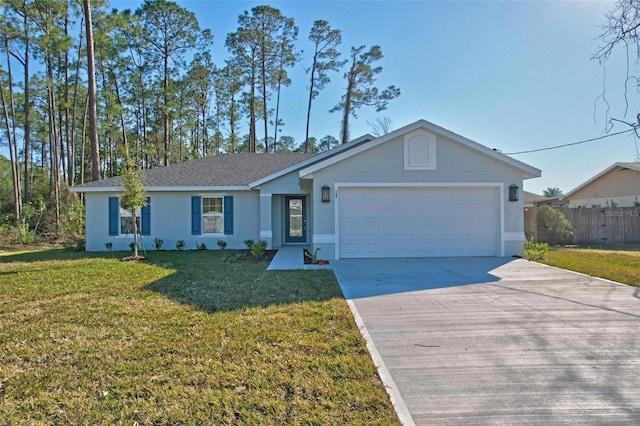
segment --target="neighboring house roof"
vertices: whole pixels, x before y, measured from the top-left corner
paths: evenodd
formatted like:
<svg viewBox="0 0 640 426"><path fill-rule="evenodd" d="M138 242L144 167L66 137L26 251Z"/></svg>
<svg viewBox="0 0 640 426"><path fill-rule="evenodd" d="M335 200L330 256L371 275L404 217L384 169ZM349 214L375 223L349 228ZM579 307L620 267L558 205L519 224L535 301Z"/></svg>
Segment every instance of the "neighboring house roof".
<svg viewBox="0 0 640 426"><path fill-rule="evenodd" d="M143 183L148 190L171 190L176 188L213 189L223 188L228 189L248 189L249 183L314 157L316 154L295 153L277 154L246 154L222 154L173 164L143 171L142 176ZM76 192L98 192L119 189L123 186L124 179L122 175L115 177L87 183L73 188Z"/></svg>
<svg viewBox="0 0 640 426"><path fill-rule="evenodd" d="M542 176L540 170L510 157L500 152L480 144L425 120L418 120L418 121L398 129L380 137L370 142L330 157L322 161L315 162L310 166L300 170L300 177L304 177L324 168L375 147L390 140L419 129L424 129L439 134L479 153L507 164L522 172L523 180Z"/></svg>
<svg viewBox="0 0 640 426"><path fill-rule="evenodd" d="M640 162L616 162L614 164L585 182L577 187L570 191L562 197L563 200L572 198L572 196L581 190L610 173L626 169L638 172L640 172Z"/></svg>
<svg viewBox="0 0 640 426"><path fill-rule="evenodd" d="M531 207L544 204L553 204L551 205L563 204L559 202L560 197L547 197L543 195L540 195L526 191L523 191L523 202L525 207Z"/></svg>
<svg viewBox="0 0 640 426"><path fill-rule="evenodd" d="M547 199L547 197L526 191L523 191L523 201L526 203L535 203L541 201L543 201Z"/></svg>

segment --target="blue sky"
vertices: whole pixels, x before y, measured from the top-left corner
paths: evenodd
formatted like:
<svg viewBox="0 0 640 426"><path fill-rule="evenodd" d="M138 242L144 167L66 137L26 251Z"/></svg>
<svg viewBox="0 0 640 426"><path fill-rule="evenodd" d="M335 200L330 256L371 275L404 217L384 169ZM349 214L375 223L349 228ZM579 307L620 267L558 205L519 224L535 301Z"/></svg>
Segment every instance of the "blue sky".
<svg viewBox="0 0 640 426"><path fill-rule="evenodd" d="M605 12L612 8L613 2L575 1L475 1L469 2L419 1L405 2L371 1L285 1L268 3L294 19L300 30L298 48L310 52L307 36L314 20L323 19L343 32L342 51L346 54L351 46L380 44L384 57L381 63L384 69L377 82L382 88L394 83L403 94L391 103L386 111L377 114L373 109L362 109L351 123L351 136L356 137L371 131L367 122L379 117L390 117L397 128L422 118L490 147L507 153L574 142L603 135L606 123L604 105L596 100L605 86L613 117L624 119L623 93L626 61L621 51L607 65L607 79L603 81L603 67L590 59L597 50ZM542 178L527 181L524 189L538 193L548 187L560 187L565 193L617 161L635 161L637 153L634 137L618 136L587 144L513 157L543 170ZM195 13L202 28L210 28L214 36L213 58L220 66L227 56L224 41L227 33L236 29L238 15L263 2L180 0L180 4ZM304 137L308 77L304 70L309 64L309 55L302 53L302 60L291 73L293 84L284 90L282 112L285 125L281 134L290 135L300 142ZM340 115L327 113L344 92L341 72L331 75L332 81L315 102L312 111L311 135L320 138L326 134L339 135ZM118 9L136 8L140 1L111 1L110 6ZM626 120L632 121L638 111L637 95L632 101ZM624 125L613 130L624 130Z"/></svg>

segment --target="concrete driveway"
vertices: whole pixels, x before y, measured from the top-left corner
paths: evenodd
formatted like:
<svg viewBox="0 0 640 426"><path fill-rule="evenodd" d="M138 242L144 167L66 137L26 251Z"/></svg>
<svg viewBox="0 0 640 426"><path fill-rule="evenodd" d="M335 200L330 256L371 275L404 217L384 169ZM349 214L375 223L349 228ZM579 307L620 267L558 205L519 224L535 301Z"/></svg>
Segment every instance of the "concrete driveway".
<svg viewBox="0 0 640 426"><path fill-rule="evenodd" d="M343 260L332 262L332 266L368 342L379 371L405 424L640 424L640 289L518 259L485 258Z"/></svg>

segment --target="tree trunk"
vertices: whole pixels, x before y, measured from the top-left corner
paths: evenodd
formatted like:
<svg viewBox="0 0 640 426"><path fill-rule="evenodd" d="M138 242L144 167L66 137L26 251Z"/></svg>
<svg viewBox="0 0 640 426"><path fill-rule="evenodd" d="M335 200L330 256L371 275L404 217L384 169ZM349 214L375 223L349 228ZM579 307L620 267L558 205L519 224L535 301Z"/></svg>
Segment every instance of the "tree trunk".
<svg viewBox="0 0 640 426"><path fill-rule="evenodd" d="M343 119L342 128L342 144L346 144L349 140L349 119L351 107L351 98L354 85L353 77L349 73L348 85L346 94L345 98Z"/></svg>
<svg viewBox="0 0 640 426"><path fill-rule="evenodd" d="M84 184L85 176L85 166L86 156L85 158L86 152L85 150L86 146L86 131L88 119L87 118L89 107L89 97L87 96L85 101L85 105L83 117L83 123L81 143L82 143L81 148L81 153L80 155L81 159L80 184Z"/></svg>
<svg viewBox="0 0 640 426"><path fill-rule="evenodd" d="M85 28L87 43L87 59L88 81L89 105L89 127L91 155L92 176L93 180L101 180L99 145L97 123L97 101L94 54L94 47L92 27L91 10L90 0L83 0L83 4L85 17Z"/></svg>
<svg viewBox="0 0 640 426"><path fill-rule="evenodd" d="M70 140L71 145L70 149L71 155L69 166L68 175L69 179L68 183L70 187L74 185L76 172L75 163L77 155L76 152L76 125L77 103L79 80L79 74L81 62L80 58L82 49L82 38L80 34L79 38L78 55L76 66L76 72L73 97L71 133ZM81 22L85 18L81 17ZM82 27L83 22L79 25ZM83 162L83 159L79 160Z"/></svg>
<svg viewBox="0 0 640 426"><path fill-rule="evenodd" d="M18 167L15 146L16 141L12 134L11 124L8 113L8 108L3 88L0 85L0 92L3 109L10 154L10 158L12 173L12 177L14 201L14 210L16 225L19 225L20 221L21 208L20 203L20 179L18 173Z"/></svg>
<svg viewBox="0 0 640 426"><path fill-rule="evenodd" d="M53 70L53 59L49 51L46 58L47 77L48 83L49 113L49 132L51 173L50 190L52 190L54 197L54 209L55 213L56 233L60 225L60 208L59 204L60 198L60 181L59 164L58 137L56 123L56 111L55 92Z"/></svg>
<svg viewBox="0 0 640 426"><path fill-rule="evenodd" d="M116 99L119 106L121 127L123 141L125 154L125 158L129 158L129 148L127 140L127 131L125 123L124 108L121 99L118 82L115 76L113 74L112 76L114 83L116 95Z"/></svg>
<svg viewBox="0 0 640 426"><path fill-rule="evenodd" d="M23 146L24 164L24 180L23 205L29 203L30 197L30 172L31 152L30 129L30 83L29 66L30 48L29 29L27 15L26 10L23 23L25 48L24 59L24 142Z"/></svg>
<svg viewBox="0 0 640 426"><path fill-rule="evenodd" d="M250 107L250 124L249 147L249 152L256 152L256 141L257 137L256 133L255 100L255 67L252 67L251 84Z"/></svg>
<svg viewBox="0 0 640 426"><path fill-rule="evenodd" d="M280 94L281 90L281 75L278 80L277 90L276 109L275 113L274 130L274 145L273 150L275 154L276 141L277 141L279 113Z"/></svg>
<svg viewBox="0 0 640 426"><path fill-rule="evenodd" d="M163 95L163 131L164 133L163 137L164 143L164 164L165 166L169 165L170 151L170 141L169 124L170 126L169 117L169 113L168 109L169 107L168 88L169 84L168 55L165 55L164 60L164 81L163 86L164 90Z"/></svg>
<svg viewBox="0 0 640 426"><path fill-rule="evenodd" d="M267 89L266 70L266 66L265 57L263 51L262 60L262 65L261 69L262 77L262 85L263 107L264 121L265 153L269 153L268 132L268 119L267 96Z"/></svg>
<svg viewBox="0 0 640 426"><path fill-rule="evenodd" d="M131 212L133 220L133 254L134 258L138 258L138 230L136 216L136 210L132 208Z"/></svg>
<svg viewBox="0 0 640 426"><path fill-rule="evenodd" d="M307 153L308 151L309 132L310 122L310 116L313 97L313 93L315 84L315 71L317 64L317 52L314 56L311 71L310 87L308 104L307 113L306 127L305 140L305 145L304 152Z"/></svg>

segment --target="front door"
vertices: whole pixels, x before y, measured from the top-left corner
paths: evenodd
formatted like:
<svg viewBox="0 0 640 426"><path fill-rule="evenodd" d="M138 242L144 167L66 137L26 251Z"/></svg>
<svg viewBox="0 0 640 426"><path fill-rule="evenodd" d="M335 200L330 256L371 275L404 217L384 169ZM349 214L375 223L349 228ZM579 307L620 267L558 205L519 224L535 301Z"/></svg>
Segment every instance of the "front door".
<svg viewBox="0 0 640 426"><path fill-rule="evenodd" d="M306 205L304 196L285 196L286 210L285 208L286 219L285 230L286 228L285 242L294 243L292 242L301 243L306 242Z"/></svg>

